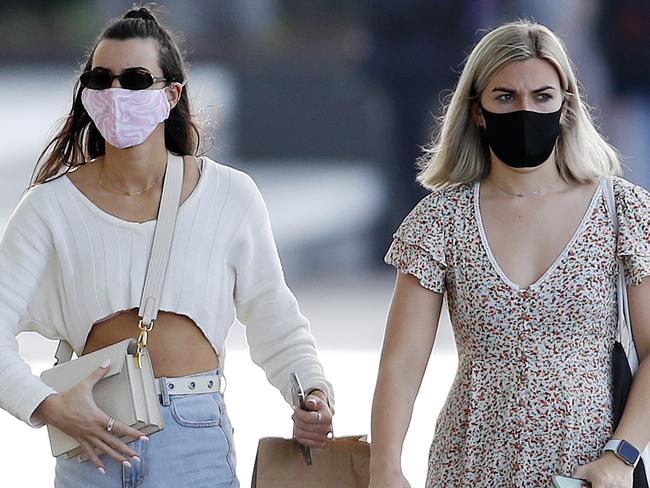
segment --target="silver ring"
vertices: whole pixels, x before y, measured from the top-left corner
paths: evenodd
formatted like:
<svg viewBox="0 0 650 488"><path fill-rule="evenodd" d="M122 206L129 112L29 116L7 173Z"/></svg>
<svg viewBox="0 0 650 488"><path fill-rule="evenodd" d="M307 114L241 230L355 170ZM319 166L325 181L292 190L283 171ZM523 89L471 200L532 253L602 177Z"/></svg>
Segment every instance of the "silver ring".
<svg viewBox="0 0 650 488"><path fill-rule="evenodd" d="M319 412L321 411L317 412L318 416L318 419L317 424L320 424L322 419L321 412Z"/></svg>
<svg viewBox="0 0 650 488"><path fill-rule="evenodd" d="M108 432L112 432L114 425L116 419L112 416L111 416L108 421L106 425L106 429Z"/></svg>

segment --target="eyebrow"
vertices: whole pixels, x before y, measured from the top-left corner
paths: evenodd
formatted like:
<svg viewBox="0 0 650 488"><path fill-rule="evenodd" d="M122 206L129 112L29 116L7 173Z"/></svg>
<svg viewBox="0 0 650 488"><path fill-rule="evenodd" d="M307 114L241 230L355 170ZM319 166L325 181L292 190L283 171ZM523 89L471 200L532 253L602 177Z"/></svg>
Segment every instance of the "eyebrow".
<svg viewBox="0 0 650 488"><path fill-rule="evenodd" d="M495 92L516 93L516 90L511 89L504 87L495 87L491 92ZM555 90L555 88L551 86L546 86L533 90L533 93L539 93L548 90Z"/></svg>

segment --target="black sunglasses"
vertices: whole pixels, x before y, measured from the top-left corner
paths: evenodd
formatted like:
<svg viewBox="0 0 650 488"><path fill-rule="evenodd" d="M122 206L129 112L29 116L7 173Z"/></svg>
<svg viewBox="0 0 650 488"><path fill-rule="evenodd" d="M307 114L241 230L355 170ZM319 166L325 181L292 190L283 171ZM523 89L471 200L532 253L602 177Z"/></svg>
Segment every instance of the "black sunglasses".
<svg viewBox="0 0 650 488"><path fill-rule="evenodd" d="M115 78L119 79L122 88L132 90L140 90L150 88L154 83L161 82L167 82L166 78L154 76L151 72L144 68L137 67L125 69L121 74L114 75L106 68L97 67L84 72L80 76L80 82L83 87L96 90L103 90L111 87Z"/></svg>

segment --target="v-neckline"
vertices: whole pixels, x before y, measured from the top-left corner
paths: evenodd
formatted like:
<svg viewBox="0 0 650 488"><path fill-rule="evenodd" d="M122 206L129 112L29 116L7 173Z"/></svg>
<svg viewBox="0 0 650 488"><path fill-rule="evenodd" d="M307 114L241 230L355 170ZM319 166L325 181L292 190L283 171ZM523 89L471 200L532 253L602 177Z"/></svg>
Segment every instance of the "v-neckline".
<svg viewBox="0 0 650 488"><path fill-rule="evenodd" d="M497 261L493 253L489 243L483 223L480 208L480 181L476 181L474 185L474 196L473 201L475 218L483 248L493 267L496 272L505 284L517 291L527 291L539 287L553 272L559 265L576 240L581 236L588 220L591 216L598 197L602 190L602 181L597 185L591 198L590 203L581 220L577 228L561 252L544 272L543 274L527 287L523 288L519 285L510 280Z"/></svg>

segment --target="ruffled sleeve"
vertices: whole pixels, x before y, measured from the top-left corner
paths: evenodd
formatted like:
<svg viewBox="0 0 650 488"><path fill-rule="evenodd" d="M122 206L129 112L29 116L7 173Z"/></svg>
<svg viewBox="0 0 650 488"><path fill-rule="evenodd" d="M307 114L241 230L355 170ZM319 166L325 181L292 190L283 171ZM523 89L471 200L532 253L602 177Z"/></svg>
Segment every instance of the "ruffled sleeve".
<svg viewBox="0 0 650 488"><path fill-rule="evenodd" d="M617 213L619 224L619 232L617 246L617 254L623 261L625 270L626 284L630 286L639 285L646 277L650 276L650 192L621 178L614 178L614 185Z"/></svg>
<svg viewBox="0 0 650 488"><path fill-rule="evenodd" d="M384 259L386 263L393 265L399 272L415 276L423 287L438 293L444 293L446 288L445 283L445 277L447 265L446 252L446 236L447 220L444 194L440 191L429 195L419 202L402 223L394 235L394 239Z"/></svg>

